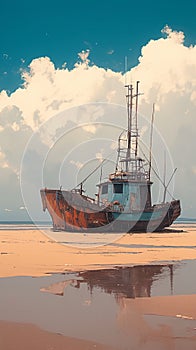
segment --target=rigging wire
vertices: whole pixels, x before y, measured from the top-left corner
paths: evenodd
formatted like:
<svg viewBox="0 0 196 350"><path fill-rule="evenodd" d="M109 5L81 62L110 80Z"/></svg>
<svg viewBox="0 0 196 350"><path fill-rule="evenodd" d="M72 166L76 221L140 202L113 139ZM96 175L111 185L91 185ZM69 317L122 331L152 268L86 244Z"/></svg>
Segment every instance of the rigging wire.
<svg viewBox="0 0 196 350"><path fill-rule="evenodd" d="M164 188L173 200L176 199L173 196L169 191L167 187L168 187L173 177L173 176L175 173L177 169L176 167L174 171L175 172L173 172L169 182L168 182L167 186L164 183L156 171L152 165L151 163L151 168L159 180L163 186ZM141 152L145 158L145 159L149 165L149 161L142 149L141 146L139 147Z"/></svg>
<svg viewBox="0 0 196 350"><path fill-rule="evenodd" d="M101 163L89 174L78 184L70 191L72 191L76 189L80 186L84 184L83 183L87 181L87 179L97 171L103 164L105 161L106 163L111 159L107 159L115 152L113 151L117 152L115 151L117 150L113 150L107 157L103 159Z"/></svg>

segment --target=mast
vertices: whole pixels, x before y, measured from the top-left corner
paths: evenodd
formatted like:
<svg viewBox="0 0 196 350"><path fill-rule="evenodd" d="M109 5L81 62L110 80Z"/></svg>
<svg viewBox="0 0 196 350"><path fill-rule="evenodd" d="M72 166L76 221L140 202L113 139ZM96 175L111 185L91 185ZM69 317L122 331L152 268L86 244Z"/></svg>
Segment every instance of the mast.
<svg viewBox="0 0 196 350"><path fill-rule="evenodd" d="M151 123L150 141L150 147L149 162L149 182L150 180L151 175L152 161L152 147L153 131L154 117L155 105L153 102L152 116Z"/></svg>
<svg viewBox="0 0 196 350"><path fill-rule="evenodd" d="M139 80L136 83L135 92L132 84L126 85L125 86L127 89L126 97L127 107L127 130L124 130L120 135L118 141L118 153L115 173L111 175L111 179L116 178L122 174L123 174L123 179L127 179L130 181L144 181L148 180L148 173L145 169L143 164L144 160L138 154L139 147L138 118L138 98L140 94L139 91Z"/></svg>
<svg viewBox="0 0 196 350"><path fill-rule="evenodd" d="M128 120L127 137L127 145L126 162L126 172L130 171L129 170L129 165L131 154L131 141L132 121L132 111L133 101L132 103L133 97L133 86L131 85L126 85L128 92L126 96L127 98L127 108Z"/></svg>
<svg viewBox="0 0 196 350"><path fill-rule="evenodd" d="M136 136L136 142L135 153L135 157L137 157L138 149L138 103L139 87L139 81L137 81L136 86L136 99L135 114L135 120Z"/></svg>
<svg viewBox="0 0 196 350"><path fill-rule="evenodd" d="M129 165L132 164L134 171L138 171L137 170L138 161L137 163L138 148L138 136L139 138L138 131L138 107L139 85L139 81L137 81L136 86L136 92L137 93L133 94L133 85L126 85L127 89L127 96L126 94L127 102L128 126L127 131L127 141L126 164L126 172L130 172ZM133 113L133 101L135 98L135 113Z"/></svg>

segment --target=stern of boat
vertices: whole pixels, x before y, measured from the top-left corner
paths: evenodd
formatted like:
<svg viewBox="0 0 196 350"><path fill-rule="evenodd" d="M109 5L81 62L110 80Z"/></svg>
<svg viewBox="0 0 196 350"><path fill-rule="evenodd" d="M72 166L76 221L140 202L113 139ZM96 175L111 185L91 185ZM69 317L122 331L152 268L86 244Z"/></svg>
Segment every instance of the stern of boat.
<svg viewBox="0 0 196 350"><path fill-rule="evenodd" d="M171 220L171 224L179 217L181 213L181 209L180 200L173 200L170 205L171 211L172 211Z"/></svg>

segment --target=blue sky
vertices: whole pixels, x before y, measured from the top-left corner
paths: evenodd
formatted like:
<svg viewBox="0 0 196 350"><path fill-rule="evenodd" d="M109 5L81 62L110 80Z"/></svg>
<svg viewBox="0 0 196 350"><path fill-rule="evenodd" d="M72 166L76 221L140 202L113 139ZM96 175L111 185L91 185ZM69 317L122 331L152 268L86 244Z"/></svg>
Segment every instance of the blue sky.
<svg viewBox="0 0 196 350"><path fill-rule="evenodd" d="M196 23L195 19L196 7L194 0L180 1L174 0L159 1L151 0L147 1L115 0L101 1L79 0L72 1L62 0L57 0L53 2L35 0L32 2L18 1L1 2L0 21L0 88L12 92L21 84L20 73L20 68L26 68L35 57L49 56L57 68L61 67L63 63L67 62L67 67L72 68L77 59L77 53L84 49L90 49L90 56L91 62L99 66L112 69L116 71L124 71L124 57L128 56L128 68L137 64L141 48L151 39L156 39L160 37L160 32L166 24L177 31L181 30L186 34L185 45L195 44Z"/></svg>

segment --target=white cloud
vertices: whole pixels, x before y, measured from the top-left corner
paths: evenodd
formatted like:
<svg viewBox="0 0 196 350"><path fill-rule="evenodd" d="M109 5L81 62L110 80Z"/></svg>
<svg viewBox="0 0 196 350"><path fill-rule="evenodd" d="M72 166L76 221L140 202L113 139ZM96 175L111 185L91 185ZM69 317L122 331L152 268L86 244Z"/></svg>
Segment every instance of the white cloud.
<svg viewBox="0 0 196 350"><path fill-rule="evenodd" d="M77 169L81 169L82 168L84 164L78 161L71 160L70 162L71 164L76 166Z"/></svg>
<svg viewBox="0 0 196 350"><path fill-rule="evenodd" d="M87 132L94 134L95 134L96 130L96 126L92 124L90 124L82 126L82 129Z"/></svg>
<svg viewBox="0 0 196 350"><path fill-rule="evenodd" d="M90 62L88 58L89 54L90 54L90 50L87 49L86 51L82 50L82 52L78 53L78 55L82 61L82 64L85 64L87 67L89 62Z"/></svg>
<svg viewBox="0 0 196 350"><path fill-rule="evenodd" d="M110 148L113 150L116 150L117 148L117 141L112 141L114 142L111 142Z"/></svg>
<svg viewBox="0 0 196 350"><path fill-rule="evenodd" d="M112 49L107 52L108 55L112 55L114 52L114 50Z"/></svg>
<svg viewBox="0 0 196 350"><path fill-rule="evenodd" d="M194 175L195 174L196 176L196 165L192 167L192 171Z"/></svg>
<svg viewBox="0 0 196 350"><path fill-rule="evenodd" d="M3 57L6 61L9 57L10 56L6 53L3 53Z"/></svg>
<svg viewBox="0 0 196 350"><path fill-rule="evenodd" d="M22 71L22 75L24 82L23 87L18 89L9 96L3 90L0 95L0 111L9 106L16 106L21 112L26 124L35 130L41 124L57 113L74 106L91 102L92 101L111 101L110 85L115 89L122 86L121 74L95 66L88 66L88 58L89 51L81 52L82 63L77 63L72 70L64 69L56 69L54 65L48 57L43 57L35 59L30 63L28 71ZM113 101L119 103L119 99L113 94ZM34 115L39 116L39 119Z"/></svg>
<svg viewBox="0 0 196 350"><path fill-rule="evenodd" d="M97 159L101 162L99 163L103 162L104 157L103 159L103 153L101 152L97 152L95 155L96 159Z"/></svg>
<svg viewBox="0 0 196 350"><path fill-rule="evenodd" d="M192 101L196 106L196 91L193 91L190 96L191 103Z"/></svg>
<svg viewBox="0 0 196 350"><path fill-rule="evenodd" d="M162 29L162 31L161 32L166 34L169 39L171 39L177 43L182 44L184 40L185 37L183 32L181 30L180 32L174 31L167 25Z"/></svg>
<svg viewBox="0 0 196 350"><path fill-rule="evenodd" d="M196 80L196 47L187 47L183 45L184 36L182 32L173 32L170 28L166 27L165 31L168 35L165 39L161 38L157 40L151 40L147 45L142 48L141 55L138 66L131 70L131 76L133 80L141 80L141 87L145 94L143 98L147 101L152 101L152 98L157 100L153 101L159 104L163 104L168 93L176 92L182 96L185 95L189 95L195 90ZM127 73L128 78L129 80L129 73Z"/></svg>
<svg viewBox="0 0 196 350"><path fill-rule="evenodd" d="M0 150L0 167L3 168L8 168L9 166L5 159L6 159L6 155L2 152Z"/></svg>

